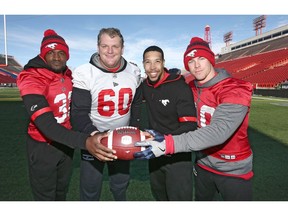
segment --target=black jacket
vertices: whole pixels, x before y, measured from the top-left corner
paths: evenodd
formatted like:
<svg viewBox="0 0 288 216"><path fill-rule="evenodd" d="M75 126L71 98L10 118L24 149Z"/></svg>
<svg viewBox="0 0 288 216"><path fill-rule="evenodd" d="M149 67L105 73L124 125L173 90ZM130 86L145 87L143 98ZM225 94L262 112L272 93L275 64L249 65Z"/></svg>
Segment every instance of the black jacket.
<svg viewBox="0 0 288 216"><path fill-rule="evenodd" d="M193 130L197 129L196 116L196 111L192 92L190 88L186 83L184 77L181 75L165 73L164 78L155 84L151 83L148 78L143 81L141 85L138 89L137 94L140 94L143 102L145 102L147 110L149 122L149 129L153 129L163 134L169 134L176 135ZM134 103L132 106L132 121L139 121L141 114L139 114L139 103ZM196 119L192 121L181 121L181 119L194 119Z"/></svg>

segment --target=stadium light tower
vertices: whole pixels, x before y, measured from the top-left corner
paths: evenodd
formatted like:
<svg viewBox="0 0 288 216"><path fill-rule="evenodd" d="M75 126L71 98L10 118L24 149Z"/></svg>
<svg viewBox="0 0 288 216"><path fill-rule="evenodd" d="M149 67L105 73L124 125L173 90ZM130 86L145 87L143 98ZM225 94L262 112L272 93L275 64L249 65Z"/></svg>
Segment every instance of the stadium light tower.
<svg viewBox="0 0 288 216"><path fill-rule="evenodd" d="M229 32L225 34L224 33L223 39L226 44L226 48L227 47L230 45L230 41L232 41L233 33L231 30L230 32Z"/></svg>
<svg viewBox="0 0 288 216"><path fill-rule="evenodd" d="M3 20L4 24L3 22L4 30L4 50L5 60L5 64L0 64L0 66L7 66L8 64L8 60L7 49L7 45L6 30L6 16L4 13L3 18Z"/></svg>
<svg viewBox="0 0 288 216"><path fill-rule="evenodd" d="M263 15L259 17L258 17L253 20L253 24L256 35L256 36L260 34L262 34L262 30L266 25L266 17L267 16Z"/></svg>
<svg viewBox="0 0 288 216"><path fill-rule="evenodd" d="M208 25L206 25L205 30L204 40L209 44L210 49L212 49L212 43L211 39L210 26Z"/></svg>

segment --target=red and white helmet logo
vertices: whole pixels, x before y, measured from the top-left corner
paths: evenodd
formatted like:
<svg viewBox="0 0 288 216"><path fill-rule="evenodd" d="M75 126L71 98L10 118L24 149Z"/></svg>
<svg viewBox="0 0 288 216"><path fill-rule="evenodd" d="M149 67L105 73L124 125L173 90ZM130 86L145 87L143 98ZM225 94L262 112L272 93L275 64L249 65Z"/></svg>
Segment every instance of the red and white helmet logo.
<svg viewBox="0 0 288 216"><path fill-rule="evenodd" d="M53 43L46 45L45 48L55 49L58 44L56 43Z"/></svg>
<svg viewBox="0 0 288 216"><path fill-rule="evenodd" d="M191 51L185 56L188 57L188 56L194 58L197 51L196 49L195 49Z"/></svg>

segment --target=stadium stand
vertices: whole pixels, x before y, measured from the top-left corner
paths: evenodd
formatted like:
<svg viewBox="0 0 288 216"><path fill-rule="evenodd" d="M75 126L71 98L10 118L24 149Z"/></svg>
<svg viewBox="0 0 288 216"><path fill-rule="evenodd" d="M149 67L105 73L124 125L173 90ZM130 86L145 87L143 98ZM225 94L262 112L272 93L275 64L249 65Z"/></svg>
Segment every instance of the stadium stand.
<svg viewBox="0 0 288 216"><path fill-rule="evenodd" d="M14 57L9 55L7 57L8 63L6 66L6 56L1 54L0 55L0 87L16 87L16 79L20 71L22 71L23 67L16 61Z"/></svg>
<svg viewBox="0 0 288 216"><path fill-rule="evenodd" d="M281 27L254 37L236 43L221 49L221 54L216 54L216 68L225 68L234 77L251 82L254 88L254 93L269 96L288 97L288 25L286 25ZM192 75L184 73L187 82L189 82L193 79Z"/></svg>
<svg viewBox="0 0 288 216"><path fill-rule="evenodd" d="M288 98L288 25L286 25L264 33L227 46L221 49L221 53L216 55L216 68L224 68L231 73L232 76L251 82L253 85L255 94L279 96ZM13 56L7 55L8 65L5 65L6 60L5 55L0 54L0 87L16 87L16 77L23 68L15 59ZM187 83L193 80L193 76L183 69L182 73L186 80Z"/></svg>

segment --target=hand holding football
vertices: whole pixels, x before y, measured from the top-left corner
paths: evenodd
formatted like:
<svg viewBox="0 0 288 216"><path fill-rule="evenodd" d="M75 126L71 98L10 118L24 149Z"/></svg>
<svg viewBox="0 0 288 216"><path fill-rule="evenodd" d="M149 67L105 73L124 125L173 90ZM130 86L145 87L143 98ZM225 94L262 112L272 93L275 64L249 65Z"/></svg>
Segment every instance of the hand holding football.
<svg viewBox="0 0 288 216"><path fill-rule="evenodd" d="M138 141L142 141L146 140L145 133L143 132L139 129L135 127L127 126L123 127L120 127L113 130L109 132L108 137L106 137L102 138L101 143L108 148L116 150L116 156L121 160L133 160L134 158L133 153L141 151L145 149L145 147L135 147L134 144Z"/></svg>

